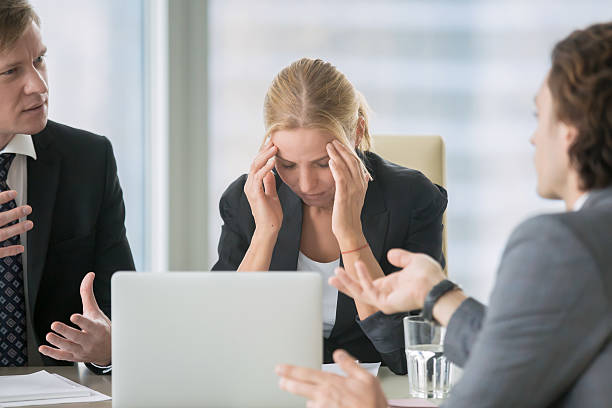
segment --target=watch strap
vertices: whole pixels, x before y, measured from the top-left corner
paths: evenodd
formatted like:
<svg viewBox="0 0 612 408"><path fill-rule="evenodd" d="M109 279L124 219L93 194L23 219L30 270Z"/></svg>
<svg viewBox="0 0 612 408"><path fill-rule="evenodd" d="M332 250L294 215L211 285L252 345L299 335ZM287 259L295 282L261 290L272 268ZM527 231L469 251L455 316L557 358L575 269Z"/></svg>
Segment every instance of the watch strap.
<svg viewBox="0 0 612 408"><path fill-rule="evenodd" d="M433 308L438 299L448 292L458 287L458 285L447 279L445 279L433 287L429 292L426 297L423 308L422 313L423 318L427 321L434 321L433 316Z"/></svg>

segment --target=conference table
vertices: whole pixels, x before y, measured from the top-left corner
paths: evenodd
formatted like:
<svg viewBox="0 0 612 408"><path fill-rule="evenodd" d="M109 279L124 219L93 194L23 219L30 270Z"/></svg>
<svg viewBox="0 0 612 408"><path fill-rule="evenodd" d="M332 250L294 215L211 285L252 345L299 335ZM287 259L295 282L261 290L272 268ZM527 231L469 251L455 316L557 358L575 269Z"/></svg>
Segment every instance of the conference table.
<svg viewBox="0 0 612 408"><path fill-rule="evenodd" d="M43 370L51 373L55 373L109 396L112 396L112 375L105 375L103 376L94 374L81 363L77 366L59 366L37 367L0 367L0 376L28 374ZM389 399L408 398L407 389L407 380L405 376L399 376L394 374L386 367L381 367L378 374L383 390ZM65 407L78 408L82 407L103 408L112 408L112 400L98 402L45 405L40 405L37 407L47 407L58 408Z"/></svg>

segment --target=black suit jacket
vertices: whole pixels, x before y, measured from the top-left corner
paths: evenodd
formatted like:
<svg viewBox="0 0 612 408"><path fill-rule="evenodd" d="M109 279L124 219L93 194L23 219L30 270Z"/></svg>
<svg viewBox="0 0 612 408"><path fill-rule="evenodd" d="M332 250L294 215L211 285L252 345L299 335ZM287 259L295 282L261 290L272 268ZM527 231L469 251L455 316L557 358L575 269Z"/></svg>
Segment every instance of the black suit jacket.
<svg viewBox="0 0 612 408"><path fill-rule="evenodd" d="M442 217L447 205L446 191L441 187L433 184L420 172L391 163L370 152L366 152L363 159L373 178L368 187L361 216L364 235L384 273L388 274L397 270L387 261L386 254L391 248L402 248L415 252L426 253L444 264L442 249ZM332 362L332 354L335 349L344 348L362 362L374 362L381 361L396 373L405 374L406 364L404 352L402 314L388 316L379 312L359 322L353 299L339 292L337 302L336 321L329 338L324 340L324 362ZM243 190L247 175L243 175L230 185L220 200L220 213L224 222L218 247L219 259L212 270L237 270L249 246L255 227L249 204ZM270 269L279 271L296 270L300 244L302 220L302 201L277 175L277 191L284 212L283 221L271 260Z"/></svg>
<svg viewBox="0 0 612 408"><path fill-rule="evenodd" d="M49 121L45 129L32 137L37 156L36 160L27 158L27 202L33 208L29 218L35 226L27 234L27 290L35 336L39 345L43 343L53 321L60 321L70 324L69 317L74 313L82 313L82 304L79 292L80 282L89 271L95 271L94 291L98 304L107 316L111 317L110 276L117 270L135 270L124 224L125 209L114 156L111 144L107 138ZM45 365L64 365L69 363L42 356Z"/></svg>

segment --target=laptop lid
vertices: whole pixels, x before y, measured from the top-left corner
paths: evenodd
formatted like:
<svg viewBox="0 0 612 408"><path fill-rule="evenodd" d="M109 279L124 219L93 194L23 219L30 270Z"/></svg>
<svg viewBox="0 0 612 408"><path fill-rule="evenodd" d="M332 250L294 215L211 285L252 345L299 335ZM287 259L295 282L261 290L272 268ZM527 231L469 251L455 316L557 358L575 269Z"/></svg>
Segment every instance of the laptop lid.
<svg viewBox="0 0 612 408"><path fill-rule="evenodd" d="M112 386L114 407L291 407L304 406L304 400L280 390L274 368L277 363L288 363L320 369L322 360L321 279L317 273L293 272L189 272L147 273L117 272L112 277L112 339L113 361Z"/></svg>

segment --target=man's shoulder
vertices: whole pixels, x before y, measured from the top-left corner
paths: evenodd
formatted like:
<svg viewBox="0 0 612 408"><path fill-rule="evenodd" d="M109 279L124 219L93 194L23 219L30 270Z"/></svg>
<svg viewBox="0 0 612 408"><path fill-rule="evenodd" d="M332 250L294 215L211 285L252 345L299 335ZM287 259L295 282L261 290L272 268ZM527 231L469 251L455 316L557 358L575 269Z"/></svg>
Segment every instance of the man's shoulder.
<svg viewBox="0 0 612 408"><path fill-rule="evenodd" d="M45 128L38 135L33 135L33 139L37 142L45 144L53 143L59 150L70 150L74 149L90 151L100 149L105 149L110 142L106 137L81 129L76 128L63 124L49 120Z"/></svg>
<svg viewBox="0 0 612 408"><path fill-rule="evenodd" d="M536 215L527 219L517 226L511 235L511 239L530 238L537 237L546 239L563 240L580 240L586 233L600 235L607 237L608 241L612 238L612 209L606 209L599 208L585 210ZM605 227L598 232L597 225Z"/></svg>
<svg viewBox="0 0 612 408"><path fill-rule="evenodd" d="M553 255L554 254L544 252L549 252L566 247L570 248L571 252L582 252L581 244L575 232L567 222L569 214L563 213L556 213L552 214L542 214L533 216L520 223L512 232L508 240L506 251L528 242L531 248L541 248L543 252L539 253L544 257Z"/></svg>
<svg viewBox="0 0 612 408"><path fill-rule="evenodd" d="M504 252L504 259L508 258L515 263L521 264L523 269L532 269L557 271L553 274L559 278L563 275L574 278L578 270L584 278L590 273L601 278L612 292L612 278L607 272L609 266L612 262L612 254L609 249L612 238L612 212L599 209L589 210L584 209L580 211L540 215L527 219L514 230Z"/></svg>

